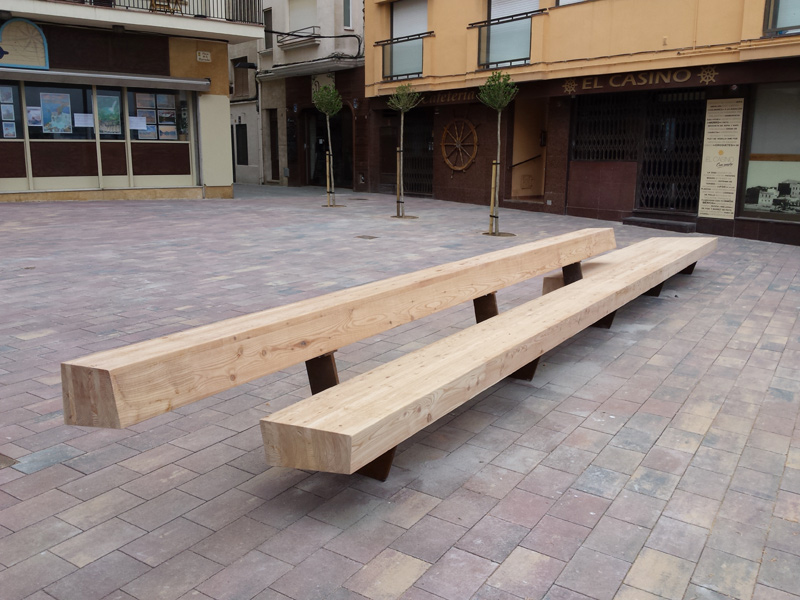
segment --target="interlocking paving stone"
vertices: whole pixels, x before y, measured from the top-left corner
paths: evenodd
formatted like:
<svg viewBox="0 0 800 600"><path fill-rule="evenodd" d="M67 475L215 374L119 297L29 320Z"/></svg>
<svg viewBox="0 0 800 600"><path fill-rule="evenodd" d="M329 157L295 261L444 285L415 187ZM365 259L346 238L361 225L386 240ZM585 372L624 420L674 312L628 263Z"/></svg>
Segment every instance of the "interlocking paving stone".
<svg viewBox="0 0 800 600"><path fill-rule="evenodd" d="M66 576L47 588L46 592L59 600L69 600L77 597L87 600L99 600L150 570L146 565L120 552L113 552Z"/></svg>
<svg viewBox="0 0 800 600"><path fill-rule="evenodd" d="M390 197L366 194L358 209L329 214L309 189L237 186L237 200L0 205L12 225L0 238L0 252L13 277L0 280L0 380L0 452L22 462L0 471L0 598L134 600L251 598L262 600L442 599L649 600L798 600L800 500L800 319L800 256L795 247L720 237L720 251L700 262L694 275L672 277L660 299L641 298L621 309L611 330L588 329L544 356L533 382L502 381L402 444L388 481L268 467L257 420L310 394L302 364L121 430L74 428L63 424L58 362L92 352L551 235L603 222L507 210L517 238L488 239L469 225L485 207L408 198L419 219L402 227L386 217ZM465 305L339 350L337 357L344 380L475 322L471 305ZM541 284L534 280L498 293L502 311L538 295ZM612 224L620 246L664 232ZM376 235L371 241L354 238L353 230ZM751 565L761 563L754 585Z"/></svg>
<svg viewBox="0 0 800 600"><path fill-rule="evenodd" d="M671 600L681 600L687 587L694 568L694 563L650 548L644 548L635 561L625 579L625 583L632 586Z"/></svg>
<svg viewBox="0 0 800 600"><path fill-rule="evenodd" d="M748 600L752 595L759 568L758 563L711 548L706 548L698 563L691 581L696 584L741 600Z"/></svg>
<svg viewBox="0 0 800 600"><path fill-rule="evenodd" d="M630 563L587 548L581 548L575 554L557 578L556 583L567 589L588 595L599 600L611 600L614 596L630 566Z"/></svg>
<svg viewBox="0 0 800 600"><path fill-rule="evenodd" d="M180 517L127 544L121 548L123 552L152 567L156 567L165 561L179 554L212 534L213 531Z"/></svg>
<svg viewBox="0 0 800 600"><path fill-rule="evenodd" d="M429 568L429 564L391 549L386 549L345 582L345 587L371 600L390 600L401 597Z"/></svg>

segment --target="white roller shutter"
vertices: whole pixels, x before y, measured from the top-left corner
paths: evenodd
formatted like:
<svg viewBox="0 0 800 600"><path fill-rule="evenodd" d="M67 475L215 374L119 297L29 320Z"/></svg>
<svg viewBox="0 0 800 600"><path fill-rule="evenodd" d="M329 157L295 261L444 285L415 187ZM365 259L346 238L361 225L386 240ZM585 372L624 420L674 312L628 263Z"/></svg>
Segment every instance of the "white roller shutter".
<svg viewBox="0 0 800 600"><path fill-rule="evenodd" d="M539 0L491 0L490 14L489 18L494 19L507 16L534 11L539 9Z"/></svg>
<svg viewBox="0 0 800 600"><path fill-rule="evenodd" d="M428 31L427 10L427 0L401 0L392 4L392 38L403 37L423 33Z"/></svg>

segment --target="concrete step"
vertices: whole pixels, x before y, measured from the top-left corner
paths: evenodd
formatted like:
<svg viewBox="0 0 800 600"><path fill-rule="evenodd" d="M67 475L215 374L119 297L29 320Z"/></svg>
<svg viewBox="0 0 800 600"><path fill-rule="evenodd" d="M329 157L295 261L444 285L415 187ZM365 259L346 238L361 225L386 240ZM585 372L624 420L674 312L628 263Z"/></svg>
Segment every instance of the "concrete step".
<svg viewBox="0 0 800 600"><path fill-rule="evenodd" d="M650 218L633 216L623 219L623 224L663 230L687 233L692 233L696 232L696 223L692 222L678 221L656 218Z"/></svg>

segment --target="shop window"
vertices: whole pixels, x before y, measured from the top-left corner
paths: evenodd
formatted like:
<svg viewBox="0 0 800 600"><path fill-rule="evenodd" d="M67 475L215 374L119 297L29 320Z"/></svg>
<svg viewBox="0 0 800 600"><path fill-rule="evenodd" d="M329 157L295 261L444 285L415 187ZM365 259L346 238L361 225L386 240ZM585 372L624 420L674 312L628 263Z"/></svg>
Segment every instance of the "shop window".
<svg viewBox="0 0 800 600"><path fill-rule="evenodd" d="M0 81L0 116L2 124L2 140L21 140L24 136L20 97L18 84L10 82Z"/></svg>
<svg viewBox="0 0 800 600"><path fill-rule="evenodd" d="M131 140L148 141L172 141L185 140L188 133L188 98L185 92L177 92L168 90L142 89L128 90L128 109Z"/></svg>
<svg viewBox="0 0 800 600"><path fill-rule="evenodd" d="M800 128L800 83L770 84L759 85L756 92L745 193L743 201L743 215L747 216L800 222L800 137L796 136Z"/></svg>
<svg viewBox="0 0 800 600"><path fill-rule="evenodd" d="M94 139L94 122L92 96L92 89L88 86L66 86L50 85L44 86L29 84L25 86L25 95L29 138L35 140L81 140Z"/></svg>

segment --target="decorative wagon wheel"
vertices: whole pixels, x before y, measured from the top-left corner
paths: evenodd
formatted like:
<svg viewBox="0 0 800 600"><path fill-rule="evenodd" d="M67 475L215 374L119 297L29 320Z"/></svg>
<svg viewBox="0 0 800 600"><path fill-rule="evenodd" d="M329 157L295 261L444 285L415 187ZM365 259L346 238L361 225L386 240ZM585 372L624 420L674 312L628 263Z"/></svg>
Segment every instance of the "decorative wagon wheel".
<svg viewBox="0 0 800 600"><path fill-rule="evenodd" d="M442 135L441 148L443 158L448 167L454 171L464 171L470 166L476 157L478 146L477 132L471 122L465 119L454 119L445 128Z"/></svg>

